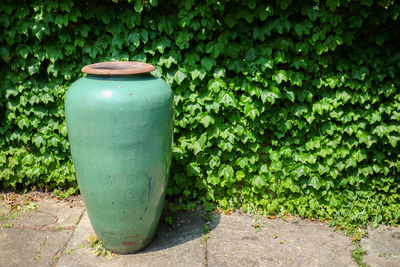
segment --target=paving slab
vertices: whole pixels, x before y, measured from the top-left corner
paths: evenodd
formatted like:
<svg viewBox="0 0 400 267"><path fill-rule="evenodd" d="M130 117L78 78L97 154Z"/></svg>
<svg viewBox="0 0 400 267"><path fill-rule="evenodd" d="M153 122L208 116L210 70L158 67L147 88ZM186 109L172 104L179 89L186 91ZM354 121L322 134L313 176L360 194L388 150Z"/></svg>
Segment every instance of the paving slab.
<svg viewBox="0 0 400 267"><path fill-rule="evenodd" d="M207 241L207 260L208 266L312 266L357 266L350 256L353 248L350 239L342 234L335 231L324 224L297 219L290 221L286 221L279 219L271 219L261 218L255 223L252 216L236 213L232 213L230 216L222 215L214 230L210 231L210 237Z"/></svg>
<svg viewBox="0 0 400 267"><path fill-rule="evenodd" d="M90 237L95 235L86 212L82 218L66 248L71 253L64 253L58 261L56 267L67 266L111 266L200 266L204 266L205 256L205 244L202 238L202 232L204 228L203 214L201 211L191 212L181 213L174 217L173 226L169 226L162 222L160 222L157 232L153 241L147 248L135 254L123 255L116 255L110 260L105 257L95 256L91 250L86 238Z"/></svg>
<svg viewBox="0 0 400 267"><path fill-rule="evenodd" d="M400 266L400 227L380 226L377 228L368 228L368 237L363 238L360 243L361 247L366 251L366 255L363 256L363 261L372 267L376 266L383 267L396 266Z"/></svg>
<svg viewBox="0 0 400 267"><path fill-rule="evenodd" d="M10 205L7 205L5 201L0 197L0 217L3 217L8 215L10 211Z"/></svg>
<svg viewBox="0 0 400 267"><path fill-rule="evenodd" d="M57 230L68 229L70 230L76 226L80 219L84 210L84 206L71 206L68 202L56 200L46 199L42 199L37 204L37 208L30 211L19 212L17 217L8 219L7 222L11 224L15 227L22 228L30 228L38 230L50 230L48 231Z"/></svg>
<svg viewBox="0 0 400 267"><path fill-rule="evenodd" d="M4 228L0 230L0 266L5 266L9 267L18 266L52 266L54 261L54 257L58 252L63 250L72 233L70 230L53 232L28 229Z"/></svg>

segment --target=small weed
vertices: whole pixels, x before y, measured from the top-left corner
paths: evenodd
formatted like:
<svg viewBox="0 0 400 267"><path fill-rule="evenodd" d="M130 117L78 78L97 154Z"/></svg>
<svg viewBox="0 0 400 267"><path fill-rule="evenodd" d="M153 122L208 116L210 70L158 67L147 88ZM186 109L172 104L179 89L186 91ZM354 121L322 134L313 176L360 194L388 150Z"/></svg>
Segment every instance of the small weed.
<svg viewBox="0 0 400 267"><path fill-rule="evenodd" d="M203 220L206 222L212 222L213 221L213 217L212 213L207 213L204 217L203 215Z"/></svg>
<svg viewBox="0 0 400 267"><path fill-rule="evenodd" d="M206 234L208 234L210 232L210 228L209 224L205 224L203 229L203 233Z"/></svg>
<svg viewBox="0 0 400 267"><path fill-rule="evenodd" d="M252 225L256 230L254 231L258 232L261 231L263 226L261 222L259 220L259 215L256 213L254 213L254 217L253 220L254 224Z"/></svg>
<svg viewBox="0 0 400 267"><path fill-rule="evenodd" d="M351 255L352 255L352 257L357 264L362 267L366 267L366 264L362 262L362 258L365 253L366 255L366 251L363 249L358 245L353 251Z"/></svg>
<svg viewBox="0 0 400 267"><path fill-rule="evenodd" d="M255 230L256 233L262 230L262 226L263 227L261 223L260 222L256 222L258 223L254 223L252 226L256 229Z"/></svg>
<svg viewBox="0 0 400 267"><path fill-rule="evenodd" d="M90 243L91 251L93 253L97 256L101 256L103 257L107 256L107 259L111 260L113 257L113 253L105 248L100 240L98 240L96 235L90 237L86 240Z"/></svg>
<svg viewBox="0 0 400 267"><path fill-rule="evenodd" d="M201 241L205 241L213 237L214 236L212 236L208 234L203 234L201 238Z"/></svg>
<svg viewBox="0 0 400 267"><path fill-rule="evenodd" d="M41 250L49 238L49 236L46 236L45 240L40 243L39 248L36 252L35 256L34 257L34 261L37 261L40 257L41 259Z"/></svg>
<svg viewBox="0 0 400 267"><path fill-rule="evenodd" d="M174 219L170 216L166 216L164 220L165 223L171 226L172 226L173 220Z"/></svg>
<svg viewBox="0 0 400 267"><path fill-rule="evenodd" d="M56 228L57 231L61 231L65 230L65 228L61 226L60 226Z"/></svg>
<svg viewBox="0 0 400 267"><path fill-rule="evenodd" d="M5 222L1 225L0 229L7 228L11 228L12 226L13 225L7 222Z"/></svg>
<svg viewBox="0 0 400 267"><path fill-rule="evenodd" d="M389 253L390 254L383 253L379 253L378 257L382 257L387 258L391 256L393 254Z"/></svg>
<svg viewBox="0 0 400 267"><path fill-rule="evenodd" d="M35 210L37 207L38 206L37 203L32 202L27 205L22 207L20 211L23 212L29 212Z"/></svg>

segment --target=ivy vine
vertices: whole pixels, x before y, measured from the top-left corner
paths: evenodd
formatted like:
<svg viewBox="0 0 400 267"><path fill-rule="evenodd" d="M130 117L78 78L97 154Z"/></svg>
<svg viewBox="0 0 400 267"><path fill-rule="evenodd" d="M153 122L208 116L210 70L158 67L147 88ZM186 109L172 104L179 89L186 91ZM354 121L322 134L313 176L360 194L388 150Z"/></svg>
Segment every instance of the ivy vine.
<svg viewBox="0 0 400 267"><path fill-rule="evenodd" d="M64 98L70 84L81 76L80 67L91 63L112 60L130 60L147 62L156 65L156 73L170 83L175 95L175 128L172 172L167 194L189 207L202 203L209 208L216 204L223 208L236 207L273 214L286 212L324 219L347 218L354 223L398 223L400 216L400 152L400 49L399 4L389 1L360 0L294 1L218 0L84 1L69 0L19 1L4 0L0 6L0 89L0 186L9 189L34 187L75 191L77 187L71 160L64 117Z"/></svg>

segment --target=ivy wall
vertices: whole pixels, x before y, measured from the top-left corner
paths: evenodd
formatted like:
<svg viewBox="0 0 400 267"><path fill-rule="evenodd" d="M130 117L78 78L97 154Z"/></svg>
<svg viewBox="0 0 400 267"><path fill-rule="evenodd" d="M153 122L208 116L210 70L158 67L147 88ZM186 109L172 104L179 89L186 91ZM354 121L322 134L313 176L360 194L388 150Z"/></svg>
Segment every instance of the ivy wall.
<svg viewBox="0 0 400 267"><path fill-rule="evenodd" d="M346 216L354 222L399 222L400 214L400 87L400 34L399 19L400 5L390 1L359 0L295 1L182 0L118 1L83 1L71 0L17 1L4 0L0 6L0 187L7 189L33 188L62 189L73 193L77 186L71 161L64 116L64 98L69 85L81 76L80 68L87 64L110 60L130 60L147 62L156 65L156 74L164 78L171 86L175 95L175 128L172 172L167 194L188 207L201 203L210 209L213 202L224 208L236 206L268 213L294 213L302 216L332 219Z"/></svg>

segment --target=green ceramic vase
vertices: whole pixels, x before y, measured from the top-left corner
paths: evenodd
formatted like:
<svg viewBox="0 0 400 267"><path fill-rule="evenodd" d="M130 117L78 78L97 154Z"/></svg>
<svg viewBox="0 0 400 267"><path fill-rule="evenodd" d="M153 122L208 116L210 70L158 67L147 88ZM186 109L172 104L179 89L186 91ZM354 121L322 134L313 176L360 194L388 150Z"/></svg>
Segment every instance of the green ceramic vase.
<svg viewBox="0 0 400 267"><path fill-rule="evenodd" d="M99 240L103 242L104 247L116 253L124 254L136 252L150 243L154 235L162 210L170 168L173 130L173 93L164 81L149 74L155 68L149 64L134 62L106 62L86 66L81 70L88 74L71 85L66 95L65 108L68 136L76 175L92 226Z"/></svg>

